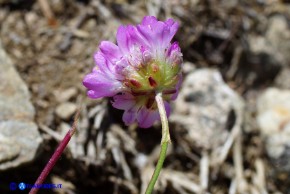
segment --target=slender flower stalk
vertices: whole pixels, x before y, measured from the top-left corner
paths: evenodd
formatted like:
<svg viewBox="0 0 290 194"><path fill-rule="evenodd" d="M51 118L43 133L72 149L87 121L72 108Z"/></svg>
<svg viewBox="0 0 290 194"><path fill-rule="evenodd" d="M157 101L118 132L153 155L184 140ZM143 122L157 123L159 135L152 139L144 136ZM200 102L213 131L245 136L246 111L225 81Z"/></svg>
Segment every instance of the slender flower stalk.
<svg viewBox="0 0 290 194"><path fill-rule="evenodd" d="M161 150L160 152L159 159L156 166L155 170L150 181L146 190L145 194L151 194L154 188L154 186L157 180L161 170L163 166L164 161L166 157L167 148L169 143L171 142L170 137L169 129L168 125L168 121L164 105L162 97L162 93L158 93L155 98L159 110L160 118L161 116L162 131Z"/></svg>
<svg viewBox="0 0 290 194"><path fill-rule="evenodd" d="M166 143L170 143L171 140L170 137L168 122L167 116L166 114L165 107L163 102L162 93L157 93L155 97L155 99L157 103L158 108L161 119L162 129L162 137L161 144Z"/></svg>
<svg viewBox="0 0 290 194"><path fill-rule="evenodd" d="M79 118L80 110L81 109L79 109L76 114L74 120L74 122L72 126L63 139L60 143L43 170L34 184L34 185L38 185L43 184L43 183L50 172L53 168L63 152L69 142L71 138L74 134L76 130L78 118ZM38 192L39 188L38 187L34 187L30 190L29 194L35 194Z"/></svg>

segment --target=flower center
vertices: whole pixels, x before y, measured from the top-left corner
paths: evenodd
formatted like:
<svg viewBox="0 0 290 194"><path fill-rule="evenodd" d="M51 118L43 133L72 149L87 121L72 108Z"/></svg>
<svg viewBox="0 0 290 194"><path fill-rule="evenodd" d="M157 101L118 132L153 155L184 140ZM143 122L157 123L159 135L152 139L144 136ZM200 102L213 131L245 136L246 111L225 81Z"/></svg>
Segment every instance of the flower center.
<svg viewBox="0 0 290 194"><path fill-rule="evenodd" d="M155 60L152 60L146 64L141 64L135 67L130 66L130 71L124 71L128 73L126 73L124 81L124 85L136 98L140 103L145 104L147 108L156 108L155 100L154 99L157 92L162 92L164 100L169 100L171 95L176 92L176 85L178 82L179 77L178 76L180 65L168 64L164 62L160 62Z"/></svg>

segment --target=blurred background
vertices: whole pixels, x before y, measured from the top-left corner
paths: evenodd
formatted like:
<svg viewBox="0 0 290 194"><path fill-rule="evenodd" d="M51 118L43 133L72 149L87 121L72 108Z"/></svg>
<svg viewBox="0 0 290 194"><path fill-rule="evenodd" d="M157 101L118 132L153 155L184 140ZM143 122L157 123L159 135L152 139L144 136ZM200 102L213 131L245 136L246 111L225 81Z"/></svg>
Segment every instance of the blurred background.
<svg viewBox="0 0 290 194"><path fill-rule="evenodd" d="M110 194L132 194L143 193L152 174L158 158L161 135L161 127L159 123L148 129L140 129L137 125L125 126L122 121L122 111L111 108L111 99L90 100L86 96L86 90L82 85L82 78L94 68L93 54L98 48L99 42L103 40L115 41L115 35L119 25L140 23L144 15L154 15L160 20L171 18L179 22L180 27L174 39L179 42L184 58L183 76L184 80L178 99L172 103L172 113L169 120L172 139L163 171L156 186L156 194L183 194L204 193L221 194L248 193L255 194L278 193L285 194L290 193L290 83L290 30L290 1L268 0L174 0L170 1L150 0L0 0L0 193L28 193L11 187L11 182L17 185L21 182L33 184L60 141L70 127L77 109L82 104L78 130L64 153L47 179L46 183L62 184L62 189L41 189L38 193L79 194L87 193Z"/></svg>

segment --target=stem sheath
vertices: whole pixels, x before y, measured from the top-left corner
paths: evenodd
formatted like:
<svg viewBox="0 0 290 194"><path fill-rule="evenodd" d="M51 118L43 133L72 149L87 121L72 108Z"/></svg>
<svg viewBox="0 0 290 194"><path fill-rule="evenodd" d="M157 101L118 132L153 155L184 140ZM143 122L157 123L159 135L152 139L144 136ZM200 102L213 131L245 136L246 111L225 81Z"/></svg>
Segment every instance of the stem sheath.
<svg viewBox="0 0 290 194"><path fill-rule="evenodd" d="M157 93L155 97L155 98L158 108L161 120L162 128L162 129L161 150L157 164L151 179L146 190L145 194L151 194L154 188L154 186L159 176L161 170L163 166L164 161L166 157L166 154L168 146L171 140L170 139L170 135L169 130L168 121L164 104L163 102L162 93Z"/></svg>

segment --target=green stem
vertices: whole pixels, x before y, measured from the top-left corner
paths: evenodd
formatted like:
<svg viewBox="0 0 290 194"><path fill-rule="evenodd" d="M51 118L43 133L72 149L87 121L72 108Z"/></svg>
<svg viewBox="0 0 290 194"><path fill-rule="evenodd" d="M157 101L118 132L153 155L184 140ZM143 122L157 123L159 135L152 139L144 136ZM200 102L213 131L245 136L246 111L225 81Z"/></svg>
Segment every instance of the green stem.
<svg viewBox="0 0 290 194"><path fill-rule="evenodd" d="M170 142L170 136L169 132L168 121L164 105L162 95L162 93L157 93L155 99L157 103L158 108L161 120L162 128L162 132L161 149L158 162L155 169L151 179L147 188L145 194L151 194L154 188L154 186L158 178L163 165L164 161L166 157L166 153L168 145Z"/></svg>

